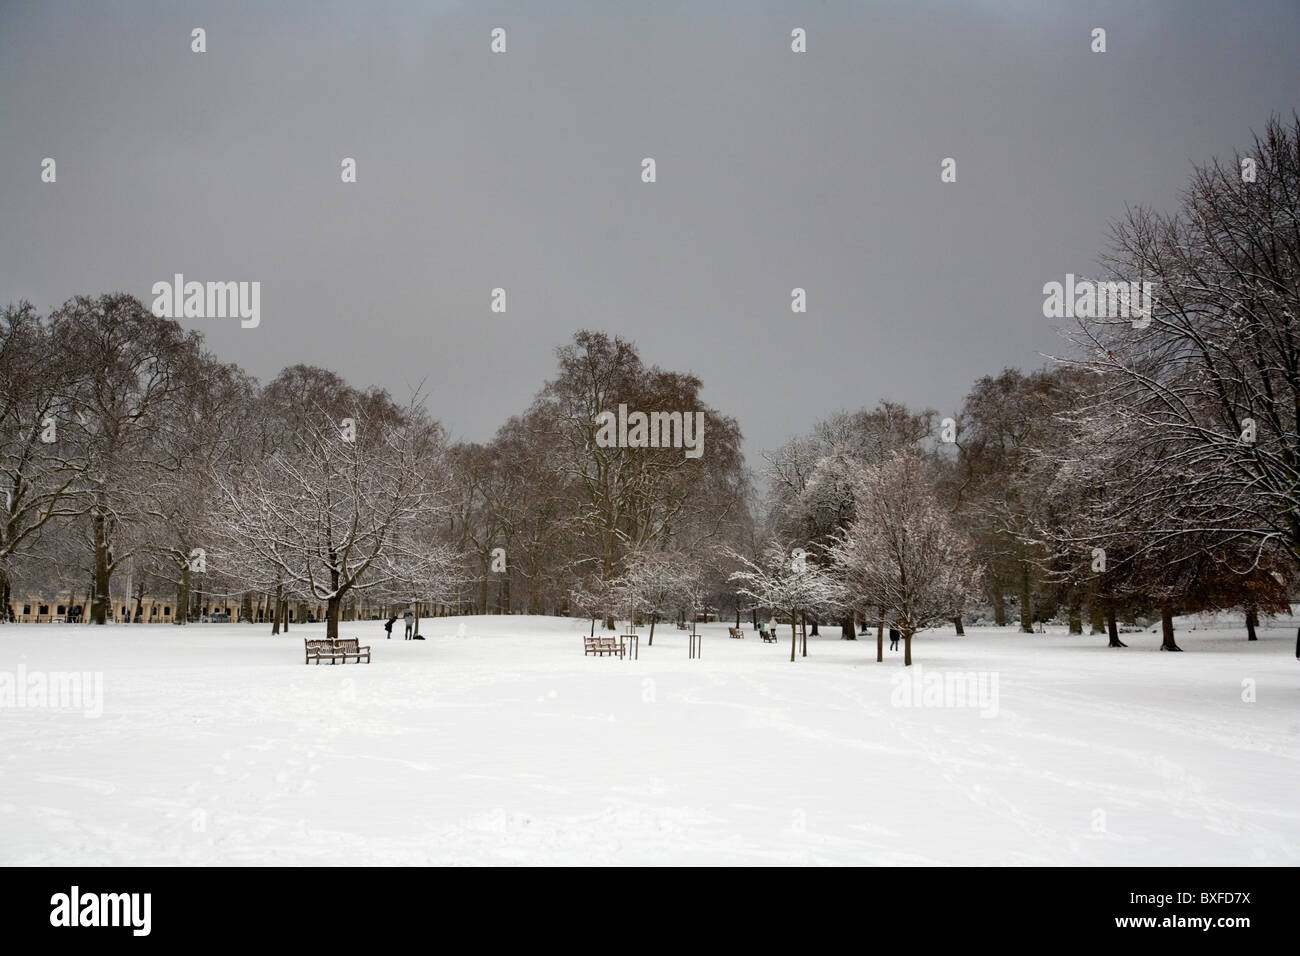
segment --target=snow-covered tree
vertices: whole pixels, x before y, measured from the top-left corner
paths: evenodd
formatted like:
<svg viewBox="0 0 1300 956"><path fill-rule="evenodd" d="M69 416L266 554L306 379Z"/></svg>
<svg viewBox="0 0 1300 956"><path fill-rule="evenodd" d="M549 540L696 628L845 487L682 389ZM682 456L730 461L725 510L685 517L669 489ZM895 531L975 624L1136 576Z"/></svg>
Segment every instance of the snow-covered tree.
<svg viewBox="0 0 1300 956"><path fill-rule="evenodd" d="M445 488L440 481L441 431L418 407L396 408L381 394L370 394L357 401L344 422L322 410L300 416L289 444L266 459L218 481L221 505L214 517L213 535L218 545L213 559L258 590L279 586L327 604L327 636L336 637L343 598L357 591L402 592L446 577L446 551L432 547L418 531L422 521L432 525L445 501Z"/></svg>
<svg viewBox="0 0 1300 956"><path fill-rule="evenodd" d="M1197 168L1184 192L1181 208L1170 215L1136 207L1117 225L1105 267L1113 280L1152 282L1154 297L1149 315L1081 318L1072 334L1078 361L1100 384L1097 400L1079 411L1079 418L1092 425L1095 456L1131 463L1126 481L1110 486L1113 513L1142 515L1150 535L1252 539L1261 553L1278 543L1300 561L1300 235L1300 115L1285 123L1273 118L1245 155ZM1242 176L1242 161L1248 158L1257 175Z"/></svg>
<svg viewBox="0 0 1300 956"><path fill-rule="evenodd" d="M1122 606L1132 613L1154 611L1162 621L1162 651L1180 651L1173 634L1176 614L1241 607L1245 611L1248 636L1252 633L1259 614L1286 611L1289 585L1294 568L1283 547L1248 533L1212 526L1193 529L1174 498L1157 502L1147 495L1123 493L1126 488L1148 472L1149 465L1135 454L1120 455L1114 447L1093 437L1099 422L1089 421L1074 442L1072 457L1060 463L1048 499L1065 499L1068 518L1045 530L1044 539L1061 559L1064 572L1077 585L1087 587L1104 605L1110 647L1126 647L1117 634L1116 611ZM1169 469L1165 477L1176 480L1177 473Z"/></svg>
<svg viewBox="0 0 1300 956"><path fill-rule="evenodd" d="M629 608L629 615L640 613L650 618L649 646L653 644L654 626L658 619L666 613L679 610L692 617L701 604L704 587L704 571L697 559L683 552L648 549L630 555L627 561L627 569L614 584L620 600Z"/></svg>
<svg viewBox="0 0 1300 956"><path fill-rule="evenodd" d="M728 580L741 584L735 592L752 600L756 608L773 610L787 615L791 623L791 662L795 660L798 642L797 625L801 617L830 613L843 606L843 592L835 580L802 549L789 547L783 542L774 539L765 549L761 565L730 549L723 549L723 557L740 565L741 569L731 573ZM806 633L802 655L807 656Z"/></svg>
<svg viewBox="0 0 1300 956"><path fill-rule="evenodd" d="M606 627L612 628L614 615L618 610L627 608L627 601L619 587L617 578L607 580L596 573L590 573L567 591L567 600L570 607L591 618L591 632L594 636L595 620L603 620Z"/></svg>
<svg viewBox="0 0 1300 956"><path fill-rule="evenodd" d="M935 494L919 454L902 452L881 464L865 468L858 477L856 518L828 549L829 558L845 590L857 600L883 608L888 622L900 630L905 642L905 665L911 665L911 638L919 631L953 619L968 599L979 591L980 573L973 560L969 540L955 528L949 514Z"/></svg>
<svg viewBox="0 0 1300 956"><path fill-rule="evenodd" d="M833 415L818 424L809 436L792 440L773 453L764 454L767 464L764 472L771 485L769 508L773 532L814 552L822 548L852 521L855 513L855 475L860 468L881 461L900 449L918 449L931 434L935 411L914 412L900 404L886 400L873 409ZM848 608L840 624L843 638L856 639L852 610ZM813 634L817 633L818 618L813 615Z"/></svg>

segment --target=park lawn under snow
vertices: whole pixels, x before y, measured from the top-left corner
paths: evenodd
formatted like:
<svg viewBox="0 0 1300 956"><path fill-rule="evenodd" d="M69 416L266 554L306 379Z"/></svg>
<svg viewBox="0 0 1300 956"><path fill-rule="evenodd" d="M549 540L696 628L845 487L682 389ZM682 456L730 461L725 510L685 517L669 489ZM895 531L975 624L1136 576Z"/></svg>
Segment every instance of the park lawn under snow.
<svg viewBox="0 0 1300 956"><path fill-rule="evenodd" d="M583 621L519 616L426 619L424 642L385 641L380 622L344 623L341 633L373 644L372 665L303 665L303 637L322 635L321 624L272 638L264 625L0 626L0 672L103 671L103 716L36 706L0 706L0 864L1290 864L1300 863L1300 674L1291 619L1264 624L1257 643L1247 643L1238 620L1178 622L1182 654L1157 653L1159 634L1127 634L1128 650L1109 650L1101 636L1021 635L1012 628L922 633L913 646L920 674L981 672L997 678L996 708L902 706L901 653L876 664L874 638L841 642L837 627L809 643L809 656L790 664L788 628L779 645L727 639L725 624L704 626L703 659L688 660L685 632L660 627L637 661L582 656ZM1255 702L1243 702L1243 681L1253 681Z"/></svg>

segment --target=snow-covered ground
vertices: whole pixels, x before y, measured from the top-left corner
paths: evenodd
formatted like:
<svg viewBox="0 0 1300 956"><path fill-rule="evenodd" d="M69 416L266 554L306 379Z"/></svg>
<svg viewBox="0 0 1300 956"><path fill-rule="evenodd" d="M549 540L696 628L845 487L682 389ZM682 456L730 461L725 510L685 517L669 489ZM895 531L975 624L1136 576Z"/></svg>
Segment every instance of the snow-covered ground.
<svg viewBox="0 0 1300 956"><path fill-rule="evenodd" d="M1300 685L1293 620L1266 621L1255 644L1231 617L1206 630L1180 620L1181 654L1157 653L1158 635L1128 634L1128 650L1108 650L1099 636L1022 635L1009 628L923 633L914 642L917 667L904 671L899 652L876 664L874 639L840 642L837 628L809 644L809 656L790 664L788 630L779 645L727 639L725 624L706 626L702 660L688 660L685 632L661 627L637 661L582 656L583 621L537 617L469 617L424 621L425 642L385 641L380 622L342 625L375 647L372 665L304 666L302 640L323 633L318 624L272 638L261 625L0 626L0 693L20 675L31 687L59 671L102 672L102 701L82 700L78 709L0 702L0 864L854 864L1300 864ZM924 706L955 702L966 688L973 706ZM949 675L946 695L933 682Z"/></svg>

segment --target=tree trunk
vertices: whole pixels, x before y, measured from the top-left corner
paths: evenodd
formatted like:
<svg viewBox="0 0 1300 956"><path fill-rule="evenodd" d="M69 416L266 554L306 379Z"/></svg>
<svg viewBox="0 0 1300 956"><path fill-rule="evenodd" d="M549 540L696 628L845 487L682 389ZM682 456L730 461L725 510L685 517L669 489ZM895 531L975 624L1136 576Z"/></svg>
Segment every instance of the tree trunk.
<svg viewBox="0 0 1300 956"><path fill-rule="evenodd" d="M808 634L807 619L806 615L801 615L801 624L800 628L802 637L801 641L802 651L801 656L807 657L807 640ZM815 620L814 618L814 634L815 632Z"/></svg>
<svg viewBox="0 0 1300 956"><path fill-rule="evenodd" d="M1091 633L1095 635L1103 632L1106 628L1106 624L1104 612L1099 601L1092 601L1089 606L1089 613L1091 624Z"/></svg>
<svg viewBox="0 0 1300 956"><path fill-rule="evenodd" d="M96 508L93 519L94 580L94 596L92 606L92 622L100 626L106 624L109 613L109 588L110 582L109 553L107 537L107 517L101 509Z"/></svg>
<svg viewBox="0 0 1300 956"><path fill-rule="evenodd" d="M281 610L282 622L282 631L288 633L290 625L290 602L286 599L283 603Z"/></svg>
<svg viewBox="0 0 1300 956"><path fill-rule="evenodd" d="M1120 640L1118 634L1117 621L1114 607L1112 603L1106 610L1106 624L1109 641L1108 646L1112 648L1119 647L1126 647L1127 645Z"/></svg>
<svg viewBox="0 0 1300 956"><path fill-rule="evenodd" d="M791 652L791 662L795 662L797 647L797 622L796 615L792 612L790 617L792 637Z"/></svg>
<svg viewBox="0 0 1300 956"><path fill-rule="evenodd" d="M188 614L190 602L190 567L187 560L182 564L180 578L177 587L177 612L173 619L174 624L183 625L188 623Z"/></svg>
<svg viewBox="0 0 1300 956"><path fill-rule="evenodd" d="M992 582L992 594L995 619L995 624L1000 627L1006 625L1006 615L1005 600L1000 583L996 577Z"/></svg>
<svg viewBox="0 0 1300 956"><path fill-rule="evenodd" d="M1077 600L1072 598L1069 609L1069 634L1083 634L1082 607Z"/></svg>
<svg viewBox="0 0 1300 956"><path fill-rule="evenodd" d="M856 626L855 615L851 613L841 619L841 640L856 640Z"/></svg>
<svg viewBox="0 0 1300 956"><path fill-rule="evenodd" d="M340 609L342 601L339 595L335 594L328 599L327 606L327 625L326 638L337 639L339 635L338 630Z"/></svg>
<svg viewBox="0 0 1300 956"><path fill-rule="evenodd" d="M961 615L957 615L954 619L955 629L956 635L961 636L965 635L962 618Z"/></svg>
<svg viewBox="0 0 1300 956"><path fill-rule="evenodd" d="M812 625L811 634L814 636L819 636L819 632L818 628L819 622L818 617L814 614L812 621ZM803 627L806 631L807 625L807 617L805 614Z"/></svg>
<svg viewBox="0 0 1300 956"><path fill-rule="evenodd" d="M1257 611L1252 607L1247 609L1246 618L1246 627L1249 641L1257 641L1256 627L1258 622Z"/></svg>
<svg viewBox="0 0 1300 956"><path fill-rule="evenodd" d="M877 662L883 662L883 635L884 629L883 624L884 608L880 606L879 611L880 616L877 625Z"/></svg>
<svg viewBox="0 0 1300 956"><path fill-rule="evenodd" d="M8 574L0 568L0 621L9 623L15 620L11 602L11 586Z"/></svg>
<svg viewBox="0 0 1300 956"><path fill-rule="evenodd" d="M651 619L648 643L648 646L652 646L653 642L654 630L655 624L657 620L657 614L652 614Z"/></svg>
<svg viewBox="0 0 1300 956"><path fill-rule="evenodd" d="M736 607L736 627L738 631L741 627L741 608L739 602L737 602Z"/></svg>
<svg viewBox="0 0 1300 956"><path fill-rule="evenodd" d="M1028 561L1021 561L1020 599L1021 607L1021 614L1020 629L1022 633L1033 633L1033 620L1029 565Z"/></svg>
<svg viewBox="0 0 1300 956"><path fill-rule="evenodd" d="M274 605L275 609L272 619L272 635L277 635L280 633L283 614L283 607L282 584L277 582L274 600Z"/></svg>
<svg viewBox="0 0 1300 956"><path fill-rule="evenodd" d="M1176 644L1174 636L1173 613L1173 606L1167 602L1161 605L1162 651L1182 651Z"/></svg>
<svg viewBox="0 0 1300 956"><path fill-rule="evenodd" d="M903 629L903 636L905 647L905 655L904 660L905 666L911 666L912 662L911 650L913 633L913 629Z"/></svg>

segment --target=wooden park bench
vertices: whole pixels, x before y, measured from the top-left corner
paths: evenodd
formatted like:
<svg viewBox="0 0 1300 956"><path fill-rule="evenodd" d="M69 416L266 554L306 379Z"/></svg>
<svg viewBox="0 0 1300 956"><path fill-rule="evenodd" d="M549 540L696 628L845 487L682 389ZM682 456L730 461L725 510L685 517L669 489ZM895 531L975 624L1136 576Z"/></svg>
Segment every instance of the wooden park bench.
<svg viewBox="0 0 1300 956"><path fill-rule="evenodd" d="M370 645L360 646L357 638L343 638L336 642L342 653L345 664L348 657L355 657L358 664L362 662L363 657L366 664L370 663Z"/></svg>
<svg viewBox="0 0 1300 956"><path fill-rule="evenodd" d="M775 632L764 629L760 629L760 636L763 642L770 642L774 643L777 642L777 636Z"/></svg>
<svg viewBox="0 0 1300 956"><path fill-rule="evenodd" d="M360 646L357 638L335 639L325 639L305 639L305 663L310 663L314 660L318 665L322 660L328 660L332 664L341 661L346 664L349 659L355 657L357 663L361 663L363 656L366 663L370 663L370 646Z"/></svg>
<svg viewBox="0 0 1300 956"><path fill-rule="evenodd" d="M729 637L733 638L744 639L743 629L736 627L728 627Z"/></svg>
<svg viewBox="0 0 1300 956"><path fill-rule="evenodd" d="M584 636L584 656L591 655L599 656L614 655L622 656L622 651L618 642L613 636Z"/></svg>

